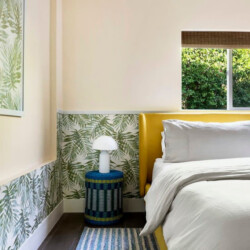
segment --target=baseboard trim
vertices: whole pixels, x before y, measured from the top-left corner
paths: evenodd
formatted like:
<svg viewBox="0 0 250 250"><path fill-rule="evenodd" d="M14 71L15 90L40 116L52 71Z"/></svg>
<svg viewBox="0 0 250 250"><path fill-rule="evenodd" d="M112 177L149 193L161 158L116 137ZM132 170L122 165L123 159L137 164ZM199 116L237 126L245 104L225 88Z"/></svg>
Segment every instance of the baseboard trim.
<svg viewBox="0 0 250 250"><path fill-rule="evenodd" d="M43 221L34 232L22 245L19 250L26 250L28 249L37 250L46 238L55 225L64 213L83 213L85 206L85 199L65 199L60 202L57 206ZM145 212L144 200L140 198L123 198L123 208L124 212Z"/></svg>
<svg viewBox="0 0 250 250"><path fill-rule="evenodd" d="M123 201L123 208L124 212L145 212L145 203L143 198L124 198Z"/></svg>
<svg viewBox="0 0 250 250"><path fill-rule="evenodd" d="M82 199L64 199L64 203L63 204L64 208L63 209L64 213L80 213L84 212L85 204L85 198L80 198Z"/></svg>
<svg viewBox="0 0 250 250"><path fill-rule="evenodd" d="M22 245L19 250L26 250L28 249L33 250L37 250L48 235L52 229L61 217L63 214L63 201L61 201L56 207L43 221L34 232Z"/></svg>
<svg viewBox="0 0 250 250"><path fill-rule="evenodd" d="M145 207L144 200L141 198L124 198L123 201L123 208L124 212L145 212ZM85 204L85 199L83 198L81 199L64 199L64 204L63 202L64 210L63 208L64 213L80 213L84 212Z"/></svg>

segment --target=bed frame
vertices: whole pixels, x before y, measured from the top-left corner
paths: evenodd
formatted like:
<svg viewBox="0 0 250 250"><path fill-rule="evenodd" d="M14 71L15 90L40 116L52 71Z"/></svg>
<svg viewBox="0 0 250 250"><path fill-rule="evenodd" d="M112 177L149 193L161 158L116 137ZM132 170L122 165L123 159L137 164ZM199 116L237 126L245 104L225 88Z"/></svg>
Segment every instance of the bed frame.
<svg viewBox="0 0 250 250"><path fill-rule="evenodd" d="M161 141L161 132L163 131L162 120L172 119L176 119L190 121L217 122L230 122L237 121L250 120L250 112L241 112L237 111L233 112L223 112L220 111L216 112L193 112L171 113L144 113L140 114L139 119L139 158L140 180L140 195L143 196L146 194L150 187L152 179L152 174L154 162L156 158L162 158ZM163 237L162 229L161 225L155 232L156 239L161 250L167 250L167 246Z"/></svg>

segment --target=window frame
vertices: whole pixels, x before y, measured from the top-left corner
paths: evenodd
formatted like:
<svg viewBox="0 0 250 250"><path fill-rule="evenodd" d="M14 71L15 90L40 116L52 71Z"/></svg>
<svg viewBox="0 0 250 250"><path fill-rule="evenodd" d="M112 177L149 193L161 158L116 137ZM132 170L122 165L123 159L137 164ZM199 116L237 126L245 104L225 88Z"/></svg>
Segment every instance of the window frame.
<svg viewBox="0 0 250 250"><path fill-rule="evenodd" d="M250 110L250 107L234 107L233 104L233 58L232 53L233 49L227 49L227 110L231 111L234 110Z"/></svg>
<svg viewBox="0 0 250 250"><path fill-rule="evenodd" d="M228 111L249 111L250 109L250 107L234 107L233 104L233 58L232 53L233 49L227 49L227 108L225 109L194 109L197 110L209 110L216 111L220 110L223 111L223 110ZM195 110L193 109L183 109L181 106L181 110L185 111ZM181 85L182 87L182 84Z"/></svg>

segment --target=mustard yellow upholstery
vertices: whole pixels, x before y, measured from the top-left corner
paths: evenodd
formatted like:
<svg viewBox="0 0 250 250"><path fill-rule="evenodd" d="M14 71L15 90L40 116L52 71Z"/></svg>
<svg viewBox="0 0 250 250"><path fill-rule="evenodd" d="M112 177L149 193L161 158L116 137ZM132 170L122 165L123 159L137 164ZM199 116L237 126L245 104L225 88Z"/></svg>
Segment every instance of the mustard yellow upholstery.
<svg viewBox="0 0 250 250"><path fill-rule="evenodd" d="M155 235L155 237L157 241L158 245L160 249L161 250L168 250L167 246L164 239L162 226L159 226L154 233Z"/></svg>
<svg viewBox="0 0 250 250"><path fill-rule="evenodd" d="M237 121L250 120L250 112L241 112L237 111L233 112L218 111L216 112L191 112L169 113L154 113L140 114L139 121L139 157L140 179L140 195L143 196L147 193L150 187L152 179L152 172L155 159L162 157L161 142L161 131L163 131L162 120L171 119L177 119L189 121L219 122L230 122ZM167 250L167 247L163 237L162 226L159 226L155 232L156 239L161 250Z"/></svg>
<svg viewBox="0 0 250 250"><path fill-rule="evenodd" d="M245 120L250 120L250 112L238 112L199 112L165 113L148 113L140 114L139 121L139 156L140 178L140 195L143 196L145 195L145 190L147 182L150 184L152 180L152 171L155 159L162 157L161 142L161 136L160 132L163 131L162 120L171 119L177 119L191 121L218 122L229 122Z"/></svg>
<svg viewBox="0 0 250 250"><path fill-rule="evenodd" d="M145 193L147 193L151 185L150 183L147 183L145 187Z"/></svg>

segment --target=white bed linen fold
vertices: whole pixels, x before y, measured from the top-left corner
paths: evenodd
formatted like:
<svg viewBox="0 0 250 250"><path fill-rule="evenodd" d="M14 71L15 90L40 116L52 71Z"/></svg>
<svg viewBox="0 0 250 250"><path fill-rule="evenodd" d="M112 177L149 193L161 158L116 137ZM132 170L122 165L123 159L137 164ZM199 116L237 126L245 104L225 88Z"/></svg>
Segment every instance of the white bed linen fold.
<svg viewBox="0 0 250 250"><path fill-rule="evenodd" d="M157 158L155 161L153 169L152 177L152 181L154 181L155 178L162 172L164 168L168 167L170 165L175 164L177 163L164 163L164 162L163 158Z"/></svg>
<svg viewBox="0 0 250 250"><path fill-rule="evenodd" d="M163 225L163 234L169 250L250 250L250 180L226 180L224 181L208 181L198 182L187 186L180 191L173 202L170 210Z"/></svg>
<svg viewBox="0 0 250 250"><path fill-rule="evenodd" d="M214 160L189 162L172 164L163 169L155 178L150 189L145 197L146 204L147 222L141 233L143 235L151 233L161 224L162 224L173 203L170 215L177 209L173 209L174 203L179 201L181 205L175 206L183 211L183 216L188 217L188 211L185 211L186 204L191 204L186 208L195 211L195 207L199 212L202 204L209 206L205 209L209 210L210 204L206 202L207 198L205 194L203 200L199 200L198 204L189 197L193 195L181 197L181 193L188 191L191 186L194 186L194 190L199 191L199 187L201 192L199 197L202 197L202 189L206 195L207 186L201 187L198 185L205 181L218 181L218 183L223 183L217 180L250 180L250 158L240 158L236 159ZM246 189L250 188L249 181L239 181L239 183L249 183L242 189L237 189L236 194L232 196L234 200L237 196L240 202L236 205L242 204L243 211L245 206L247 208L245 213L250 214L250 203L249 199L250 193ZM224 187L224 193L222 192L218 200L221 202L220 206L222 206L226 214L232 212L225 209L231 205L231 200L222 199L226 193L229 198L231 195L229 189ZM171 223L168 223L168 217L163 227L171 228ZM171 241L171 231L168 237L167 229L165 239ZM187 238L189 237L186 235L192 233L192 228L189 228L185 233ZM219 187L209 195L219 193ZM179 220L172 220L172 226ZM244 212L239 211L240 216L244 216ZM209 184L211 188L215 182L211 182ZM187 246L185 246L185 249L195 249ZM193 230L199 231L196 226ZM186 201L190 198L190 202L186 203ZM182 248L173 248L171 249L184 249ZM214 203L210 203L213 208ZM216 218L220 219L222 217L218 216ZM246 225L250 227L250 222ZM250 229L248 229L248 232L250 236ZM225 248L216 248L220 250ZM199 217L199 213L196 213L197 216ZM245 248L237 248L241 250ZM216 215L222 215L220 213ZM204 247L203 249L208 249Z"/></svg>

